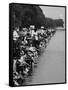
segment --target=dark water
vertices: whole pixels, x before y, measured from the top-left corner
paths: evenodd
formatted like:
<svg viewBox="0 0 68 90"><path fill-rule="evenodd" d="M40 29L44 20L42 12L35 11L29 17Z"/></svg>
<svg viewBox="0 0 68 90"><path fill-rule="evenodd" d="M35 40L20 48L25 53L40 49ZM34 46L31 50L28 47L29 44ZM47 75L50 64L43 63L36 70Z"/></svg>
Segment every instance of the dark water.
<svg viewBox="0 0 68 90"><path fill-rule="evenodd" d="M26 84L25 82L26 85L35 84L41 84L54 83L58 83L66 81L65 80L65 31L57 31L50 41L47 47L42 55L42 57L41 55L37 66L35 67L33 71L32 76L30 76L30 77L26 79Z"/></svg>

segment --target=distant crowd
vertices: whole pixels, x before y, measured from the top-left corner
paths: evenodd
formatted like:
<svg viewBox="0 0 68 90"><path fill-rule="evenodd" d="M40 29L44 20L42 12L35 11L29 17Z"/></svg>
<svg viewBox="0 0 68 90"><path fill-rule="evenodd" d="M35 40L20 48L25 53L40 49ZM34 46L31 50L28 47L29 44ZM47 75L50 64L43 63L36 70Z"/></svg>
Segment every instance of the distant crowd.
<svg viewBox="0 0 68 90"><path fill-rule="evenodd" d="M52 29L47 29L42 26L38 29L36 29L34 25L30 25L30 26L29 28L23 27L22 28L18 27L13 30L13 79L14 85L19 85L23 84L23 82L25 78L25 76L29 76L27 75L31 74L33 66L37 64L38 63L38 59L41 54L41 50L45 48L46 48L47 45L52 36L55 34L56 30Z"/></svg>

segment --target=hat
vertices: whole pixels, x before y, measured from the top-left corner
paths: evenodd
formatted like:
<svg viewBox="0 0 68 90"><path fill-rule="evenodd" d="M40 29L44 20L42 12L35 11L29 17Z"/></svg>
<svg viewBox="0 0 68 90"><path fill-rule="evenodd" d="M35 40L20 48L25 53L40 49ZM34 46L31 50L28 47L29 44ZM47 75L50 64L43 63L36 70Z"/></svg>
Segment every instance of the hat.
<svg viewBox="0 0 68 90"><path fill-rule="evenodd" d="M41 29L44 29L44 26L41 26Z"/></svg>
<svg viewBox="0 0 68 90"><path fill-rule="evenodd" d="M35 26L34 25L30 25L31 30L32 29L35 29Z"/></svg>

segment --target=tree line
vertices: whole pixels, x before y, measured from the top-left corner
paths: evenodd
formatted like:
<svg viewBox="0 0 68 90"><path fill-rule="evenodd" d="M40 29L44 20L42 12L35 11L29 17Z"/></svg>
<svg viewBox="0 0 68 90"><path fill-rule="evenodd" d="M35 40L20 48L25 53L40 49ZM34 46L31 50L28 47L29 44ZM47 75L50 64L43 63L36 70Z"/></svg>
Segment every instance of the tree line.
<svg viewBox="0 0 68 90"><path fill-rule="evenodd" d="M22 5L17 4L13 4L11 9L12 15L12 19L13 25L11 26L15 27L19 27L17 26L24 27L29 27L31 25L35 25L36 28L40 28L40 26L44 26L46 28L50 28L63 27L64 23L63 19L54 19L47 17L44 15L42 9L38 6L40 5L32 5L22 4L24 5L20 4Z"/></svg>

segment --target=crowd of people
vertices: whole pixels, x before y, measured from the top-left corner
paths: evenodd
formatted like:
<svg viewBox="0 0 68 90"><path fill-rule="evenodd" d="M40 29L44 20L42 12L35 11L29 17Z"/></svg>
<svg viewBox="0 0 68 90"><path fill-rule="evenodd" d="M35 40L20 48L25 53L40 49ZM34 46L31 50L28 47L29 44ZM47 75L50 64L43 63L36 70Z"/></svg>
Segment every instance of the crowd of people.
<svg viewBox="0 0 68 90"><path fill-rule="evenodd" d="M18 27L13 30L13 79L14 85L21 85L23 82L25 78L26 77L30 74L31 74L33 66L36 65L37 65L38 61L38 59L41 53L41 49L47 48L46 47L49 41L56 31L53 29L47 29L42 26L41 25L40 29L36 29L34 25L30 25L30 26L29 28L23 27L22 28Z"/></svg>

